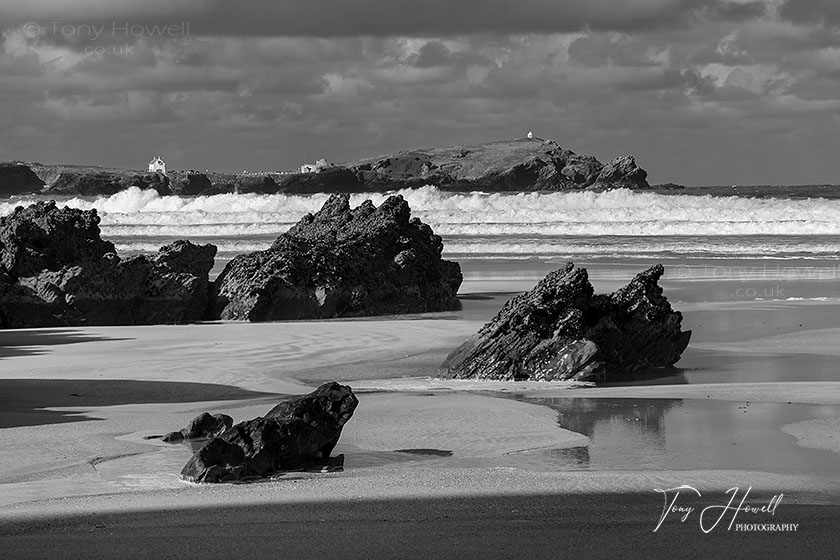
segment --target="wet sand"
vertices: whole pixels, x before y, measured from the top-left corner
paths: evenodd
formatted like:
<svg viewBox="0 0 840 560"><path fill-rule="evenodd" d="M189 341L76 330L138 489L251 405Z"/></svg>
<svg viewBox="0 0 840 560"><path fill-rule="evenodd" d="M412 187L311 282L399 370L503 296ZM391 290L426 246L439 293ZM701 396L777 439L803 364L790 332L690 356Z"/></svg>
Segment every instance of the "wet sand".
<svg viewBox="0 0 840 560"><path fill-rule="evenodd" d="M838 510L816 504L840 504L840 469L834 470L840 385L836 371L840 317L834 323L832 301L675 302L695 335L678 368L667 375L608 387L582 387L578 384L446 382L429 379L448 352L473 333L497 311L508 295L484 290L508 283L468 282L463 311L423 316L289 323L57 329L0 332L0 422L0 537L33 558L44 552L67 557L96 541L88 557L105 557L119 544L131 543L145 551L170 543L169 554L234 547L235 536L260 530L273 536L253 546L265 550L299 533L331 544L312 549L303 538L283 550L338 550L334 534L357 538L379 557L445 550L457 541L493 558L526 549L539 556L568 542L586 542L588 525L608 534L602 552L619 543L660 552L683 541L712 553L732 546L746 555L814 543L817 558ZM199 487L180 482L176 474L192 452L186 445L169 446L144 437L182 428L193 415L204 410L230 413L237 421L265 413L281 395L302 394L325 380L349 383L360 396L360 408L346 427L337 451L346 454L345 472L328 474L296 473L260 484ZM786 514L810 522L809 534L709 536L693 526L674 524L668 538L651 532L660 508L654 488L690 484L713 494L737 485L763 495L784 492ZM325 520L318 527L299 521L310 515ZM355 505L367 523L346 518ZM364 557L365 548L348 547L348 556ZM722 446L735 444L744 452L722 451ZM637 459L622 450L635 448ZM257 519L250 525L245 509Z"/></svg>

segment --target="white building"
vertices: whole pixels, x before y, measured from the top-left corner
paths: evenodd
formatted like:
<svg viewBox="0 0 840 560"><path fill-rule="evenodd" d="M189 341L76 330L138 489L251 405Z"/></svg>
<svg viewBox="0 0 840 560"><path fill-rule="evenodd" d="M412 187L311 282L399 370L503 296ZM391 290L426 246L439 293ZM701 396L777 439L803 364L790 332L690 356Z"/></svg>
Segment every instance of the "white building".
<svg viewBox="0 0 840 560"><path fill-rule="evenodd" d="M300 169L300 173L316 173L322 171L332 166L323 158L317 160L315 164L303 164Z"/></svg>
<svg viewBox="0 0 840 560"><path fill-rule="evenodd" d="M149 162L148 167L148 172L159 172L165 175L166 173L166 165L160 156L156 156Z"/></svg>

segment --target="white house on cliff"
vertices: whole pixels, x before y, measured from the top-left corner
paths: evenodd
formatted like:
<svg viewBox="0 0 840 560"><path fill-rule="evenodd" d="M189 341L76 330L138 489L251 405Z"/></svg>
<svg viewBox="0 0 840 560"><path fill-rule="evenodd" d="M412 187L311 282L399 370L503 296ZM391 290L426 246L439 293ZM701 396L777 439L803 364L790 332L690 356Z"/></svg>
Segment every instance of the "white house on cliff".
<svg viewBox="0 0 840 560"><path fill-rule="evenodd" d="M166 175L166 165L164 161L160 156L156 156L149 162L148 167L148 172L158 172Z"/></svg>
<svg viewBox="0 0 840 560"><path fill-rule="evenodd" d="M318 173L332 166L323 158L317 160L315 164L303 164L300 169L300 173Z"/></svg>

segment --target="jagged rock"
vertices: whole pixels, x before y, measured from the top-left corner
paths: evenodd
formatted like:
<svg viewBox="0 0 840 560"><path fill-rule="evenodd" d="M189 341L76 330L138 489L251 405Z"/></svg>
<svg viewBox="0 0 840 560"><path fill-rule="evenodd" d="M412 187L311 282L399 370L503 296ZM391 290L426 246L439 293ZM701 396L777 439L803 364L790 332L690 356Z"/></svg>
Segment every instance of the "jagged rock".
<svg viewBox="0 0 840 560"><path fill-rule="evenodd" d="M187 303L189 311L184 313L183 318L178 322L200 320L212 313L213 307L212 299L214 296L209 278L209 274L213 267L217 248L213 244L197 245L187 240L177 240L170 244L162 247L152 259L157 268L168 271L170 276L176 275L182 282L186 281L187 290L193 295ZM196 282L178 275L185 273L195 278Z"/></svg>
<svg viewBox="0 0 840 560"><path fill-rule="evenodd" d="M100 219L95 210L88 211L66 208L58 209L54 201L37 203L28 207L17 207L11 215L0 217L0 265L13 279L34 274L46 269L56 270L67 264L100 258L107 253L115 251L113 244L100 238Z"/></svg>
<svg viewBox="0 0 840 560"><path fill-rule="evenodd" d="M348 194L332 195L318 213L307 215L287 232L279 236L270 249L235 257L226 267L215 282L217 293L217 314L223 319L259 321L440 311L456 309L461 305L455 296L462 279L459 265L441 260L442 242L429 226L410 216L409 206L401 196L391 196L377 208L368 200L351 211Z"/></svg>
<svg viewBox="0 0 840 560"><path fill-rule="evenodd" d="M45 184L33 171L30 167L18 162L10 162L8 163L0 163L0 197L4 197L30 193L35 193L41 191Z"/></svg>
<svg viewBox="0 0 840 560"><path fill-rule="evenodd" d="M178 272L186 272L198 277L207 277L214 264L216 249L213 245L197 245L187 240L177 240L172 243L161 247L158 253L151 259L159 266Z"/></svg>
<svg viewBox="0 0 840 560"><path fill-rule="evenodd" d="M36 275L19 278L13 286L0 289L0 310L6 318L6 328L53 326L94 325L168 324L199 321L205 317L208 307L208 279L157 265L144 255L122 260L113 253L100 259L64 267L56 271L45 270Z"/></svg>
<svg viewBox="0 0 840 560"><path fill-rule="evenodd" d="M568 151L564 156L566 164L560 171L561 175L576 185L590 185L596 182L603 168L599 161L592 156L584 156Z"/></svg>
<svg viewBox="0 0 840 560"><path fill-rule="evenodd" d="M633 156L629 155L617 158L605 165L596 179L595 186L605 188L627 188L631 189L650 188L646 180L648 174L645 170L638 167Z"/></svg>
<svg viewBox="0 0 840 560"><path fill-rule="evenodd" d="M213 245L199 246L181 240L164 247L154 257L138 256L122 260L115 254L113 245L100 238L96 210L83 211L64 208L59 211L51 201L17 209L12 215L0 219L0 268L4 273L0 278L0 327L9 328L78 325L111 325L191 322L205 318L209 308L209 275L216 249Z"/></svg>
<svg viewBox="0 0 840 560"><path fill-rule="evenodd" d="M343 463L343 456L329 458L337 443L344 425L351 417L359 402L349 387L333 382L324 384L308 395L281 403L264 416L237 424L209 442L195 453L182 470L181 478L193 482L225 482L266 476L279 471L304 469L323 466L337 466Z"/></svg>
<svg viewBox="0 0 840 560"><path fill-rule="evenodd" d="M626 286L609 295L595 295L585 270L568 263L565 267L549 274L532 290L508 301L494 319L448 356L441 369L440 377L463 379L532 380L570 380L603 381L632 376L645 370L671 366L678 361L689 341L691 331L681 331L682 314L671 307L657 282L665 270L659 264L639 274Z"/></svg>
<svg viewBox="0 0 840 560"><path fill-rule="evenodd" d="M171 432L163 436L162 440L169 443L175 443L187 439L201 439L219 436L232 426L234 420L230 416L223 414L212 414L204 412L191 420L186 427L179 431L175 432Z"/></svg>

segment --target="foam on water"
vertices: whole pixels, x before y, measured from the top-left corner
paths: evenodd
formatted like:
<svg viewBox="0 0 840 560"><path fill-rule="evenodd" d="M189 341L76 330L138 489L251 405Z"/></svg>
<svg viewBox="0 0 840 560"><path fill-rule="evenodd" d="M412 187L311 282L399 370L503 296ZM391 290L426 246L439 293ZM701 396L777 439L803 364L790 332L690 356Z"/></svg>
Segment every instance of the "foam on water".
<svg viewBox="0 0 840 560"><path fill-rule="evenodd" d="M418 189L398 191L410 203L413 212L445 239L447 254L601 255L605 256L678 254L781 256L812 254L837 254L840 250L840 200L691 196L617 190L604 192L540 193L447 193L430 186ZM77 208L99 210L103 236L114 240L120 249L128 252L154 250L162 242L178 238L205 239L217 244L222 253L235 253L262 248L306 214L320 209L328 194L298 195L224 194L194 197L162 196L155 191L132 188L110 196L67 198L60 203ZM25 196L0 203L0 215L9 214L16 206L32 203L45 197ZM356 205L369 198L379 205L389 194L369 193L352 195L351 204Z"/></svg>

